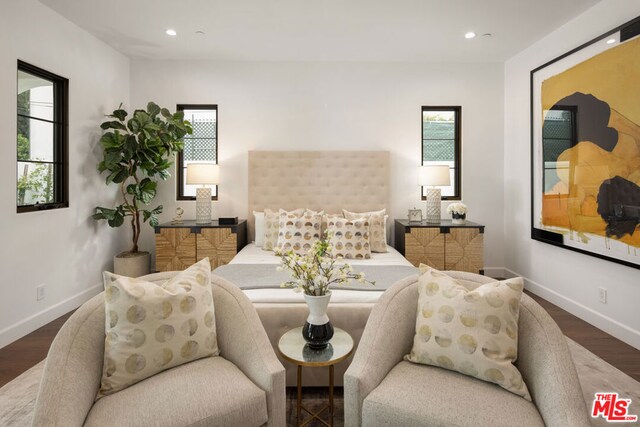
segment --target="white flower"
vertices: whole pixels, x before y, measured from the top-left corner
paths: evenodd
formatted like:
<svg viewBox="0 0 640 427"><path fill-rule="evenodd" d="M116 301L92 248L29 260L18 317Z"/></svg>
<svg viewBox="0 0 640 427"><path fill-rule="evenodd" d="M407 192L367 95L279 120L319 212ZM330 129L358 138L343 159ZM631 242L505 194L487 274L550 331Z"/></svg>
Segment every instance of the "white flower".
<svg viewBox="0 0 640 427"><path fill-rule="evenodd" d="M447 213L451 214L455 213L456 214L462 215L467 213L468 208L467 207L464 203L456 202L458 203L453 203L448 206L447 209Z"/></svg>

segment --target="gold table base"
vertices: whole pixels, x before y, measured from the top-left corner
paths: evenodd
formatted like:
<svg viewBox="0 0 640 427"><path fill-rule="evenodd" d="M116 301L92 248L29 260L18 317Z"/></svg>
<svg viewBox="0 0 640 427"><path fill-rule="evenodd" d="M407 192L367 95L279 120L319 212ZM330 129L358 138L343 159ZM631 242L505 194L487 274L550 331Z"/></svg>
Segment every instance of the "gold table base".
<svg viewBox="0 0 640 427"><path fill-rule="evenodd" d="M302 427L307 425L315 419L319 421L323 424L329 427L333 427L334 413L334 364L329 365L329 403L324 405L320 410L314 413L302 405L302 365L298 365L297 370L297 426ZM319 417L327 408L329 411L329 423ZM305 421L301 423L302 410L307 412L311 417Z"/></svg>

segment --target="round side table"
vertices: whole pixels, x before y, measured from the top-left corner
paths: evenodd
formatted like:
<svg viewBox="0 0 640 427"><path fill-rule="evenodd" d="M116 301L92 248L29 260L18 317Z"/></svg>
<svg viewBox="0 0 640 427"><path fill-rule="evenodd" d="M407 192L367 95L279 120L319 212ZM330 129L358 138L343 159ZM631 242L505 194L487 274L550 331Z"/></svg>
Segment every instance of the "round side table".
<svg viewBox="0 0 640 427"><path fill-rule="evenodd" d="M339 328L334 328L334 335L327 346L320 350L311 349L307 344L302 335L302 326L290 330L281 336L278 345L278 350L284 359L297 365L297 426L303 426L316 419L328 426L333 426L334 410L334 365L348 358L353 351L353 339L347 332ZM329 403L321 408L318 412L314 413L302 406L302 366L309 367L329 367ZM302 409L312 416L308 420L301 424ZM329 423L318 416L327 409L329 410Z"/></svg>

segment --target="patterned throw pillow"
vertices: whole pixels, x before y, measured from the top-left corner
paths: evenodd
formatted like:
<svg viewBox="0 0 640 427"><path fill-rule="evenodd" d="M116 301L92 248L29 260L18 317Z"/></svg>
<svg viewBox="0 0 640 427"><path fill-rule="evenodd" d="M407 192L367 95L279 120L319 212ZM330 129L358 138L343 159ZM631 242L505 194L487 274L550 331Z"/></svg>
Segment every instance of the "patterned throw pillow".
<svg viewBox="0 0 640 427"><path fill-rule="evenodd" d="M415 336L411 353L405 356L405 360L417 363L436 366L452 370L490 382L495 383L509 391L531 401L531 397L519 371L513 364L517 357L518 344L517 340L520 299L523 289L522 277L485 284L471 291L447 275L434 269L427 267L425 272L419 277L419 294Z"/></svg>
<svg viewBox="0 0 640 427"><path fill-rule="evenodd" d="M277 252L286 252L290 250L299 255L305 255L311 248L321 237L321 223L322 217L320 214L306 213L299 215L281 209L279 217L279 230L277 244L275 250Z"/></svg>
<svg viewBox="0 0 640 427"><path fill-rule="evenodd" d="M369 240L369 222L365 219L349 220L345 218L333 217L326 216L328 238L330 245L330 251L329 255L333 258L358 259L369 259L371 256L371 252Z"/></svg>
<svg viewBox="0 0 640 427"><path fill-rule="evenodd" d="M369 233L370 237L371 251L374 252L383 253L388 251L386 245L386 226L385 228L386 221L385 216L386 210L358 213L351 212L343 209L344 217L350 220L360 219L362 218L367 219L370 225Z"/></svg>
<svg viewBox="0 0 640 427"><path fill-rule="evenodd" d="M274 251L276 247L278 239L279 227L280 220L279 215L279 211L274 211L270 209L265 209L264 214L265 217L264 222L264 239L262 249L265 250ZM299 216L304 213L304 208L299 208L286 213L290 213Z"/></svg>
<svg viewBox="0 0 640 427"><path fill-rule="evenodd" d="M210 279L211 273L209 259L205 258L167 281L162 286L139 279L120 276L107 272L103 272L106 322L105 352L102 378L98 398L111 394L167 369L201 358L220 354L217 343L215 318Z"/></svg>

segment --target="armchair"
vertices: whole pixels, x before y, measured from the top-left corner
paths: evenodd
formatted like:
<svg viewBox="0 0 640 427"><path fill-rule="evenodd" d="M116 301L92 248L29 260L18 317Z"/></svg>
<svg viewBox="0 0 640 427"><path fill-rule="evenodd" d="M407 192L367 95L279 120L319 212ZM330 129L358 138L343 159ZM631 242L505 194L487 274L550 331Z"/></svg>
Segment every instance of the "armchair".
<svg viewBox="0 0 640 427"><path fill-rule="evenodd" d="M345 421L346 426L422 425L426 426L463 425L510 426L514 425L589 426L590 421L576 372L564 336L557 325L542 307L525 294L522 295L518 330L518 357L516 364L531 392L532 403L495 385L445 369L403 361L403 356L411 351L414 336L417 308L418 284L417 275L397 283L387 290L374 307L353 360L344 377ZM471 273L445 272L471 290L494 279Z"/></svg>
<svg viewBox="0 0 640 427"><path fill-rule="evenodd" d="M160 373L118 392L94 401L99 387L102 373L105 333L104 297L101 293L80 307L61 328L49 351L34 411L33 426L136 425L173 426L177 425L204 426L211 425L266 426L285 426L285 372L274 352L252 304L238 288L214 274L212 281L218 344L221 356L200 359ZM162 283L177 273L165 272L144 276L145 280Z"/></svg>

